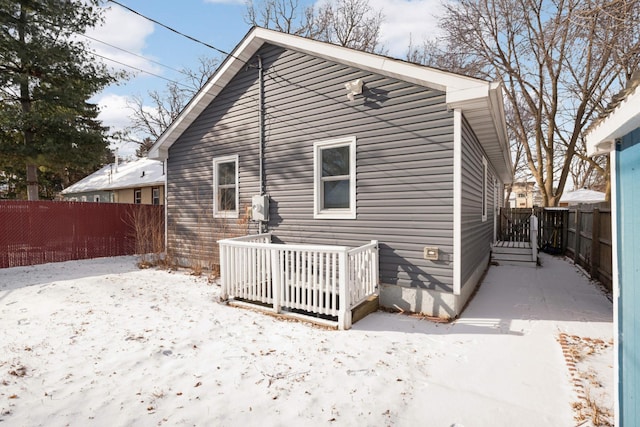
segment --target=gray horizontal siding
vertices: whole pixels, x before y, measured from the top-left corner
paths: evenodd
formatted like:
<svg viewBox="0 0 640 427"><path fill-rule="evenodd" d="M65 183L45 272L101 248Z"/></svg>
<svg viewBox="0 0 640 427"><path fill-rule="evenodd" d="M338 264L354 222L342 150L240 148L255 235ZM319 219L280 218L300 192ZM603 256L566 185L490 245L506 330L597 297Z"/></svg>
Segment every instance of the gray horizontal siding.
<svg viewBox="0 0 640 427"><path fill-rule="evenodd" d="M380 242L380 275L382 283L450 290L452 283L452 264L448 261L431 262L423 259L423 246L439 246L446 259L452 253L453 125L452 113L446 110L443 93L341 65L328 63L324 60L274 47L265 47L261 51L265 68L265 109L267 118L265 156L266 188L272 202L270 228L278 238L287 243L332 244L358 246L372 239ZM357 139L357 220L317 220L313 218L313 143L318 141L354 135ZM347 100L344 83L363 77L366 91L353 102Z"/></svg>
<svg viewBox="0 0 640 427"><path fill-rule="evenodd" d="M216 241L222 238L248 234L251 225L243 217L244 209L251 205L251 195L257 194L259 186L258 127L257 97L258 93L257 70L247 69L238 74L232 84L228 85L181 136L170 149L167 169L168 193L167 209L168 215L167 229L169 254L184 264L198 264L210 267L218 263L218 254ZM237 154L239 159L240 218L213 218L213 158Z"/></svg>
<svg viewBox="0 0 640 427"><path fill-rule="evenodd" d="M462 236L461 255L462 262L461 269L461 283L464 284L478 267L487 254L493 241L494 219L495 212L494 205L494 181L495 173L490 163L488 163L487 194L487 220L482 222L482 201L483 157L484 153L478 140L466 119L462 120L462 152L461 231Z"/></svg>
<svg viewBox="0 0 640 427"><path fill-rule="evenodd" d="M265 77L265 185L271 201L269 228L281 242L359 246L373 239L380 242L380 275L382 283L445 290L452 289L453 215L453 114L446 109L444 93L272 46L264 46L259 53L262 57ZM212 220L212 158L220 156L239 154L241 206L249 203L251 196L258 193L258 93L257 70L249 68L240 71L174 144L169 151L168 183L169 248L181 257L202 258L215 264L217 254L215 240L225 235L255 232L255 224L237 220ZM313 215L313 142L347 136L357 137L357 220L314 220ZM344 84L358 78L364 78L366 91L353 102L347 100ZM438 246L445 260L436 262L423 260L423 246Z"/></svg>

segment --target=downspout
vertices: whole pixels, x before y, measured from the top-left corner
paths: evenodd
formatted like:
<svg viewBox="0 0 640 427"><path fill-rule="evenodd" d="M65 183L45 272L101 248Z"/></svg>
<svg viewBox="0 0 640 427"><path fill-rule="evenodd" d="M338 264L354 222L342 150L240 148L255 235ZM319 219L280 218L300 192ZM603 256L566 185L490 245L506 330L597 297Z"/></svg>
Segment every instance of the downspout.
<svg viewBox="0 0 640 427"><path fill-rule="evenodd" d="M262 59L260 55L257 56L258 62L259 84L258 104L259 116L259 192L260 196L265 196L264 161L264 130L265 126L264 121L264 75ZM268 223L264 221L259 221L259 233L266 233L268 230Z"/></svg>

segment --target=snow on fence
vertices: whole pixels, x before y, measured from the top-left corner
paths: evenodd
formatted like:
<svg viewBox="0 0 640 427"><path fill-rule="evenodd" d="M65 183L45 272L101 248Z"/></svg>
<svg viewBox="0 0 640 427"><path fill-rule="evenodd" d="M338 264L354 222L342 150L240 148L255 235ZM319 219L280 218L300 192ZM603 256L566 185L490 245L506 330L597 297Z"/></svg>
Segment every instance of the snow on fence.
<svg viewBox="0 0 640 427"><path fill-rule="evenodd" d="M378 275L378 246L376 241L354 249L338 246L271 244L271 233L220 240L220 266L222 285L222 299L230 298L271 305L276 313L280 313L282 308L332 317L337 317L339 329L348 329L351 325L351 309L359 304L377 291Z"/></svg>

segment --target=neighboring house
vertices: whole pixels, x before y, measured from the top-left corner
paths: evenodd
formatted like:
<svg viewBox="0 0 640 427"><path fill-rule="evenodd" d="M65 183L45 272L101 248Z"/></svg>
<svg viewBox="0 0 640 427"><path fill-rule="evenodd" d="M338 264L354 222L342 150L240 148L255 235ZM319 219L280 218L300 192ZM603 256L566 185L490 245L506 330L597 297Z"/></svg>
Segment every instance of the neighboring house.
<svg viewBox="0 0 640 427"><path fill-rule="evenodd" d="M559 202L559 206L571 206L581 204L593 204L598 203L605 202L606 198L606 194L602 192L597 191L584 188L570 192L567 192L563 194Z"/></svg>
<svg viewBox="0 0 640 427"><path fill-rule="evenodd" d="M143 204L164 204L164 189L165 183L164 166L162 162L145 158L123 163L116 163L107 165L90 175L63 190L61 194L65 200L73 201L94 202L130 203Z"/></svg>
<svg viewBox="0 0 640 427"><path fill-rule="evenodd" d="M618 365L615 373L618 386L616 399L617 405L617 419L615 425L628 427L640 425L640 364L638 360L640 352L640 326L637 315L640 304L640 213L640 120L640 72L637 71L624 91L615 97L604 116L594 123L589 129L586 136L589 155L610 153L611 169L611 185L614 311L614 322L617 326L617 353Z"/></svg>
<svg viewBox="0 0 640 427"><path fill-rule="evenodd" d="M496 211L502 204L505 184L511 181L512 171L500 85L394 59L260 28L253 28L149 151L149 157L167 161L167 200L168 248L179 259L209 259L219 238L258 232L258 223L246 221L254 195L269 195L268 220L259 226L284 243L359 246L372 240L379 241L380 302L383 306L447 317L458 316L486 268L495 234Z"/></svg>
<svg viewBox="0 0 640 427"><path fill-rule="evenodd" d="M513 197L510 196L510 200L511 208L530 208L534 207L535 182L514 182L511 186L511 193Z"/></svg>

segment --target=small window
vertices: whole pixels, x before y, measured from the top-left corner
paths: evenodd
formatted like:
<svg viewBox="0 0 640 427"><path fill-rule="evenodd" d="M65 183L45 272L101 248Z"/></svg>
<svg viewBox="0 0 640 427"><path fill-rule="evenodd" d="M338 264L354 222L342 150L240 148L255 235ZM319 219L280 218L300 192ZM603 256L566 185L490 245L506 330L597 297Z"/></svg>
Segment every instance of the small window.
<svg viewBox="0 0 640 427"><path fill-rule="evenodd" d="M134 190L134 203L137 204L141 204L141 196L142 190L139 188L135 189Z"/></svg>
<svg viewBox="0 0 640 427"><path fill-rule="evenodd" d="M356 140L354 136L340 139L318 142L314 143L314 218L339 219L356 219L356 172Z"/></svg>
<svg viewBox="0 0 640 427"><path fill-rule="evenodd" d="M160 191L159 187L153 187L152 190L152 204L155 205L159 205L160 203Z"/></svg>
<svg viewBox="0 0 640 427"><path fill-rule="evenodd" d="M238 206L239 202L238 185L238 155L218 158L213 160L213 185L214 189L213 200L213 209L215 217L238 217Z"/></svg>
<svg viewBox="0 0 640 427"><path fill-rule="evenodd" d="M94 202L100 202L100 197L99 195L95 195L94 198Z"/></svg>
<svg viewBox="0 0 640 427"><path fill-rule="evenodd" d="M83 202L87 202L87 196L81 196L81 201Z"/></svg>
<svg viewBox="0 0 640 427"><path fill-rule="evenodd" d="M488 171L487 162L486 158L483 157L482 161L483 165L482 186L481 202L482 206L482 220L483 222L487 220L487 199L488 195L487 188Z"/></svg>

